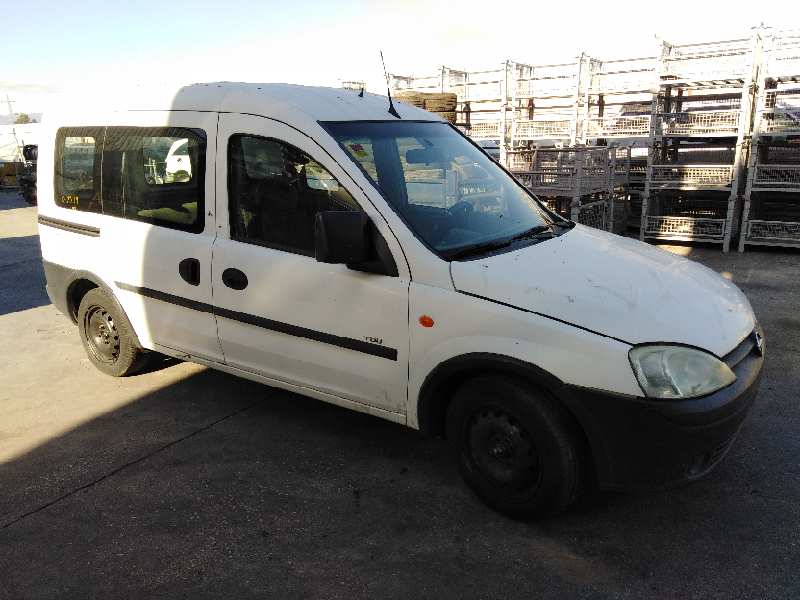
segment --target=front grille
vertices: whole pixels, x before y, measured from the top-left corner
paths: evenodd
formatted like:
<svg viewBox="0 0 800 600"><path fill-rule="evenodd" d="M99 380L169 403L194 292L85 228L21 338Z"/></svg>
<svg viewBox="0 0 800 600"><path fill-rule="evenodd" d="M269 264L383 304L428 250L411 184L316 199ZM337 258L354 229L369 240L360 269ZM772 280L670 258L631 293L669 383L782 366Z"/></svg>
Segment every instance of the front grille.
<svg viewBox="0 0 800 600"><path fill-rule="evenodd" d="M723 360L732 370L748 356L753 352L759 352L758 345L758 340L763 338L760 328L757 326L738 346L724 357Z"/></svg>

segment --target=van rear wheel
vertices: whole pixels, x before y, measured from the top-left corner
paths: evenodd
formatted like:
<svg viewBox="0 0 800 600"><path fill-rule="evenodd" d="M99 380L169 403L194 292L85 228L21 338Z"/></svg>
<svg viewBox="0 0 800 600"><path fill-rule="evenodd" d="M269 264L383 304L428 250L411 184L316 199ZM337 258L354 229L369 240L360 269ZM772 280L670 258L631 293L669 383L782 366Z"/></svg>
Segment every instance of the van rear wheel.
<svg viewBox="0 0 800 600"><path fill-rule="evenodd" d="M146 353L138 345L129 323L112 296L100 288L93 288L86 293L80 303L78 311L78 323L81 340L89 360L101 371L111 376L120 377L133 374L142 368L146 361Z"/></svg>
<svg viewBox="0 0 800 600"><path fill-rule="evenodd" d="M454 448L462 475L469 487L491 507L514 518L527 518L559 512L571 504L579 494L583 478L584 456L582 440L570 416L554 399L519 380L495 376L483 376L466 381L458 388L448 409L447 424L448 439Z"/></svg>

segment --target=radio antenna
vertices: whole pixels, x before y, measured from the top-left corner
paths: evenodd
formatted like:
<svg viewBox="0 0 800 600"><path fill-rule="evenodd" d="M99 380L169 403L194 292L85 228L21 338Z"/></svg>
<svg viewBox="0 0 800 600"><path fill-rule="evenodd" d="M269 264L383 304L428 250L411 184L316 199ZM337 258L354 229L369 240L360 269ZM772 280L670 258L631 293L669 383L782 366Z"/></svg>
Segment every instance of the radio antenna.
<svg viewBox="0 0 800 600"><path fill-rule="evenodd" d="M399 119L402 118L396 110L393 103L390 90L390 86L388 74L386 70L383 54L381 49L380 55L385 77L386 82L387 86L387 94L389 102L389 107L388 112L393 116Z"/></svg>

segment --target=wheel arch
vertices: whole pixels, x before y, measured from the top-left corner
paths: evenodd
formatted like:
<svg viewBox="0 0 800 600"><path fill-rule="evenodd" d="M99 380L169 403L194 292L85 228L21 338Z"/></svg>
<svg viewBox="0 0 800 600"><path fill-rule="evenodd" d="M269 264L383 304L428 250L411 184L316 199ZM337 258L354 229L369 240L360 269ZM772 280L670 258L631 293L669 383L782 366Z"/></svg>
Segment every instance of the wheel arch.
<svg viewBox="0 0 800 600"><path fill-rule="evenodd" d="M78 310L83 297L92 289L99 288L109 290L90 277L79 276L69 283L66 293L66 300L67 316L71 319L74 324L77 324Z"/></svg>
<svg viewBox="0 0 800 600"><path fill-rule="evenodd" d="M100 277L90 271L70 269L66 267L52 263L44 262L48 293L53 304L77 326L77 316L80 303L85 294L92 289L99 288L109 294L115 304L115 308L119 311L127 322L137 345L142 347L137 334L126 312L119 301L113 289Z"/></svg>
<svg viewBox="0 0 800 600"><path fill-rule="evenodd" d="M451 358L437 365L427 376L420 390L417 403L418 427L423 434L431 436L444 436L446 428L446 414L456 388L467 378L482 375L504 375L523 380L547 393L563 406L584 438L590 462L594 467L598 476L603 477L609 467L601 434L593 424L591 418L574 398L572 388L553 374L533 364L508 356L489 353L471 353Z"/></svg>

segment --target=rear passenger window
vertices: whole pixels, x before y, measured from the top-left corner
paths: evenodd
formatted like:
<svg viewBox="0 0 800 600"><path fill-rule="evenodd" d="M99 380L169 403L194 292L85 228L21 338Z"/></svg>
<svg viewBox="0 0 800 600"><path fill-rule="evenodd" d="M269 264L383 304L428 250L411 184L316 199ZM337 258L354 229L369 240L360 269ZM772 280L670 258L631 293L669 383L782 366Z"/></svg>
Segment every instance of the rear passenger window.
<svg viewBox="0 0 800 600"><path fill-rule="evenodd" d="M183 128L154 128L108 127L106 133L103 155L103 205L105 214L151 223L166 227L196 232L202 231L204 223L204 196L206 137L202 130Z"/></svg>
<svg viewBox="0 0 800 600"><path fill-rule="evenodd" d="M229 211L231 218L231 237L236 240L263 245L295 253L314 256L314 223L317 212L335 210L360 210L358 204L329 171L297 148L273 139L242 135L233 135L229 143Z"/></svg>
<svg viewBox="0 0 800 600"><path fill-rule="evenodd" d="M55 202L60 207L83 211L101 212L102 208L100 197L100 152L103 136L103 128L60 128L57 134L56 141L55 174Z"/></svg>

